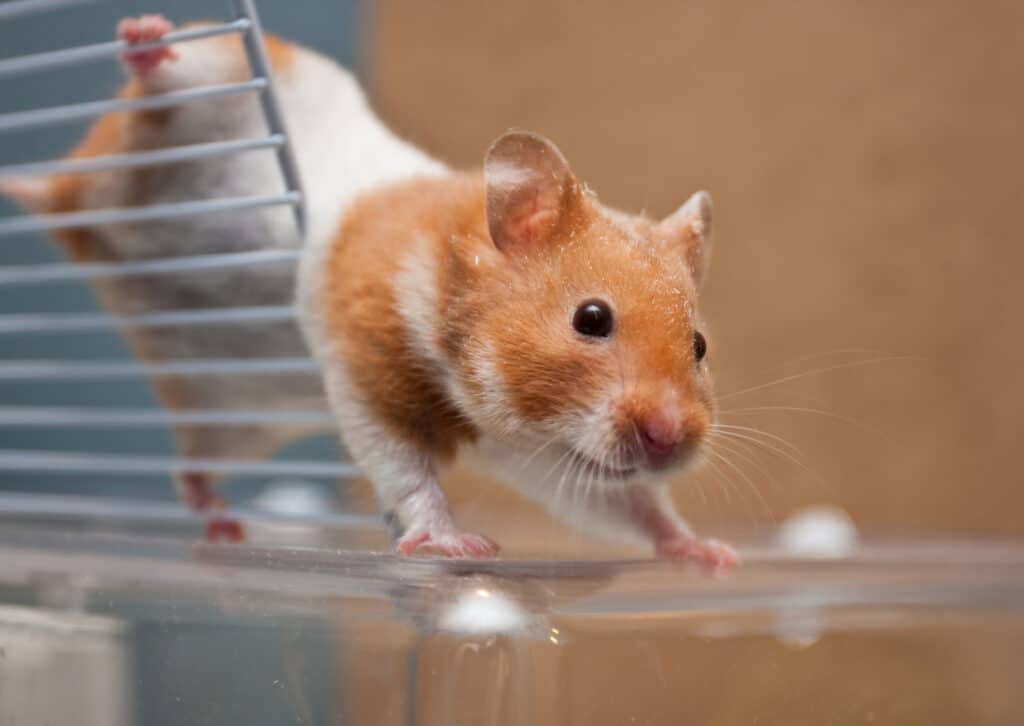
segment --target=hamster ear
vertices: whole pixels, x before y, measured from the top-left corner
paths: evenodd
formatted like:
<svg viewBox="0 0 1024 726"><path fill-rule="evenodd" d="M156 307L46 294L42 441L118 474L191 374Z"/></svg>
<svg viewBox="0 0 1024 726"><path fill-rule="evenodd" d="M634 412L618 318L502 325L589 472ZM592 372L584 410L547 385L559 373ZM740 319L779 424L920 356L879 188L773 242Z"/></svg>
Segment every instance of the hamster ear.
<svg viewBox="0 0 1024 726"><path fill-rule="evenodd" d="M567 215L578 193L577 185L565 157L553 143L540 135L521 131L509 131L495 141L486 154L484 168L487 219L490 235L495 245L504 252L529 249L548 242Z"/></svg>
<svg viewBox="0 0 1024 726"><path fill-rule="evenodd" d="M50 209L51 198L51 188L48 178L20 177L11 177L7 178L0 178L0 194L6 196L26 210L35 213L44 213Z"/></svg>
<svg viewBox="0 0 1024 726"><path fill-rule="evenodd" d="M694 277L695 282L699 285L709 266L712 243L712 207L710 195L702 190L694 194L675 212L660 223L663 233L673 242L681 247L687 263Z"/></svg>

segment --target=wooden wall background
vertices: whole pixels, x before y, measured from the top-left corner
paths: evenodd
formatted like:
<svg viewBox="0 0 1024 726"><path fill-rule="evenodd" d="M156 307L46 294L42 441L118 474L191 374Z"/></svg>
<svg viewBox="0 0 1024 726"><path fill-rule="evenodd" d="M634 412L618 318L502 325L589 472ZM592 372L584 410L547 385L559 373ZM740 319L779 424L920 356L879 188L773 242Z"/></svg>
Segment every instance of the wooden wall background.
<svg viewBox="0 0 1024 726"><path fill-rule="evenodd" d="M845 507L860 525L1024 532L1019 513L1024 502L1018 444L1024 385L1021 375L1024 248L1020 231L1024 162L1020 132L1024 99L1024 5L1011 2L834 2L723 3L707 1L629 3L528 0L512 3L378 1L367 5L370 91L381 114L402 133L458 166L477 165L488 143L508 126L531 127L552 137L603 200L617 206L666 214L697 188L710 189L716 204L716 248L703 304L712 323L714 365L721 394L819 368L836 368L723 401L723 409L777 406L821 409L829 415L760 410L745 420L799 445L807 470L766 451L754 462L736 459L760 491L760 497L736 474L729 485L708 475L706 503L695 486L679 486L680 501L697 522L729 517L761 528L800 506L825 502ZM455 485L463 500L479 499L470 484Z"/></svg>
<svg viewBox="0 0 1024 726"><path fill-rule="evenodd" d="M613 205L665 214L697 188L709 188L716 202L716 247L704 304L712 322L714 364L722 394L821 368L828 370L723 401L723 408L796 407L827 412L758 411L747 421L797 444L808 471L776 455L739 462L761 494L736 477L731 486L707 477L706 502L694 484L677 487L685 512L705 530L728 518L762 532L797 507L818 503L841 505L863 526L1023 534L1018 418L1024 401L1021 273L1024 257L1020 231L1024 162L1021 138L1024 5L1010 2L714 2L707 0L632 3L529 0L499 3L377 1L367 6L369 88L379 110L400 132L459 166L477 165L487 144L508 126L530 127L555 138L582 177ZM668 625L649 640L611 620L590 623L601 636L537 658L508 677L540 680L518 694L553 700L534 711L532 723L1011 724L1020 718L1012 664L1021 638L1019 623L940 625L878 635L835 634L798 653L767 637L715 642L676 637ZM495 650L481 649L472 673L452 674L453 652L442 640L420 651L421 693L404 695L393 680L368 677L353 706L355 713L374 714L414 696L424 723L452 722L451 704L437 709L435 687L456 688L467 722L482 721L495 702L478 696L495 685ZM548 535L566 532L507 495L459 477L450 486L463 520L486 527L513 554L551 552ZM591 540L572 534L557 539L577 554L597 554Z"/></svg>

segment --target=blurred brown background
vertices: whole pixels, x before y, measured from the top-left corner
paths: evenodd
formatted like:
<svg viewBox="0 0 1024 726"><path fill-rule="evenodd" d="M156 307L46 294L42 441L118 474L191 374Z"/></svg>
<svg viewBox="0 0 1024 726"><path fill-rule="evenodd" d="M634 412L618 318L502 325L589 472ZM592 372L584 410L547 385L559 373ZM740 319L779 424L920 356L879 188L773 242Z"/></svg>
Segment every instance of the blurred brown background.
<svg viewBox="0 0 1024 726"><path fill-rule="evenodd" d="M488 142L509 126L533 128L552 137L606 203L663 216L699 187L710 190L716 203L716 248L703 304L712 325L712 352L725 420L762 429L800 446L802 467L771 451L728 454L745 475L706 476L677 490L686 514L707 532L722 518L764 531L796 508L818 503L841 504L861 525L1022 533L1017 417L1024 404L1019 325L1024 293L1016 281L1024 256L1018 230L1024 162L1019 126L1024 104L1024 5L1009 2L865 3L572 2L430 3L378 0L368 6L370 93L383 117L403 134L458 166L477 165ZM1002 630L989 639L981 629L921 629L874 637L834 635L797 654L768 639L713 644L675 637L669 625L649 643L619 623L599 621L607 640L564 653L562 661L534 658L526 671L558 691L562 711L537 710L533 723L791 723L1013 724L1012 639ZM504 507L486 529L514 554L539 531ZM452 486L463 519L487 517L498 495L463 477ZM421 658L421 675L453 662L444 650ZM363 692L370 713L381 704L380 684ZM733 397L728 394L791 376L802 376ZM481 693L467 675L462 693ZM590 543L576 536L577 551L592 552ZM430 724L430 702L417 701ZM543 686L521 692L542 698ZM480 679L495 671L479 665Z"/></svg>
<svg viewBox="0 0 1024 726"><path fill-rule="evenodd" d="M722 418L760 428L800 446L802 467L771 451L729 454L747 476L714 477L679 488L681 503L698 523L726 517L766 527L799 506L825 502L843 505L860 524L1022 532L1017 418L1024 402L1018 317L1024 297L1017 280L1024 258L1018 227L1024 178L1024 148L1019 137L1024 98L1024 5L1011 2L823 3L608 2L422 3L382 0L368 5L370 91L383 117L406 136L456 165L476 166L489 142L508 126L530 127L551 136L606 203L663 216L699 187L710 190L716 203L716 248L703 304L712 325L713 363L724 410L759 409ZM727 394L805 372L801 378L735 396ZM462 481L456 488L472 500L474 487ZM765 407L817 409L818 413Z"/></svg>

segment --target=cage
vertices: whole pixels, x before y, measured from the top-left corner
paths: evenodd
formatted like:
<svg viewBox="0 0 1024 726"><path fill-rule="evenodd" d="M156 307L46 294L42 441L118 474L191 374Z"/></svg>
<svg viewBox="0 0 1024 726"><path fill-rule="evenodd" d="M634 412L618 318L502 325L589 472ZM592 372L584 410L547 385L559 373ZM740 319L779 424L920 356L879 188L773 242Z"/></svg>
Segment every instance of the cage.
<svg viewBox="0 0 1024 726"><path fill-rule="evenodd" d="M81 43L87 26L106 38L116 12L82 0L11 0L0 6L1 84L17 80L0 113L4 141L0 179L157 166L219 155L262 154L280 170L281 193L261 197L195 198L160 205L46 216L12 214L0 220L5 249L0 276L0 428L0 723L132 724L331 723L346 724L869 724L1014 724L1024 718L1017 650L1024 645L1024 545L1014 540L922 531L856 530L833 511L810 512L770 529L723 524L746 561L735 575L718 581L647 559L608 558L588 546L578 558L527 557L485 561L398 558L388 553L389 533L380 518L356 507L348 489L356 474L329 434L295 444L275 459L185 457L171 445L168 428L330 427L327 409L273 410L258 408L167 410L158 406L146 382L158 377L251 376L264 381L293 376L316 382L317 369L307 355L140 362L127 351L116 331L287 324L294 316L288 299L210 309L195 306L112 315L98 310L84 281L221 272L244 265L293 266L300 249L217 251L116 262L58 262L51 247L30 238L40 231L272 209L280 223L302 230L304 192L281 117L253 2L234 0L219 24L171 34L156 47L234 33L244 38L251 78L234 84L136 100L94 100L106 90L92 69L125 51L122 42ZM67 124L116 111L191 103L218 94L255 94L266 129L260 137L211 140L140 153L45 162L73 136L60 136ZM198 470L226 474L248 536L242 544L205 541L204 520L174 502L169 475ZM505 524L512 551L530 553L540 534ZM66 74L64 85L21 82L50 72ZM31 47L45 33L58 36L60 51Z"/></svg>

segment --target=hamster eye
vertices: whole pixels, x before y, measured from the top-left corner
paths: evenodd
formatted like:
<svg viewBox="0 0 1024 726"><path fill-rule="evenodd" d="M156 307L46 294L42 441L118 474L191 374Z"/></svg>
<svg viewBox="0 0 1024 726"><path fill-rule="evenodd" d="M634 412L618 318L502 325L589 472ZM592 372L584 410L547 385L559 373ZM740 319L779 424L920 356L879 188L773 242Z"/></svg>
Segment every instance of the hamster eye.
<svg viewBox="0 0 1024 726"><path fill-rule="evenodd" d="M613 325L613 318L611 310L607 304L600 300L592 300L582 303L577 309L573 318L573 326L576 331L584 335L594 337L607 337L611 334Z"/></svg>
<svg viewBox="0 0 1024 726"><path fill-rule="evenodd" d="M694 331L694 350L696 359L699 363L704 358L707 352L707 342L703 335L700 332Z"/></svg>

